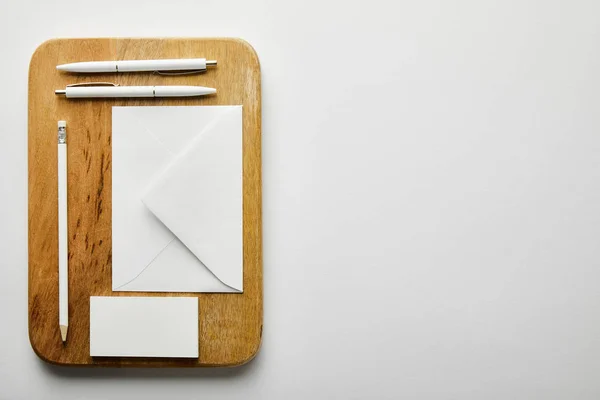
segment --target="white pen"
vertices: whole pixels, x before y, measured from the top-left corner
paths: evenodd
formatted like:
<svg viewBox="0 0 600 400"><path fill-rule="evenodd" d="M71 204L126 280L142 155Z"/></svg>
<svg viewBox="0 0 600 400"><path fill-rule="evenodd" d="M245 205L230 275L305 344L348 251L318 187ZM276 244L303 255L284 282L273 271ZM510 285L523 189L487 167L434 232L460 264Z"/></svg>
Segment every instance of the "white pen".
<svg viewBox="0 0 600 400"><path fill-rule="evenodd" d="M67 156L66 133L66 121L58 121L58 220L59 224L58 226L59 282L59 325L62 341L66 342L68 327L68 254L67 209Z"/></svg>
<svg viewBox="0 0 600 400"><path fill-rule="evenodd" d="M205 72L208 66L217 66L217 61L213 60L207 60L204 58L195 58L193 59L171 59L149 60L126 60L81 62L59 65L56 67L59 71L82 73L124 72L149 71L178 71L201 72Z"/></svg>
<svg viewBox="0 0 600 400"><path fill-rule="evenodd" d="M69 85L63 90L55 90L55 94L60 95L64 95L68 98L147 98L170 97L187 97L208 95L216 93L216 89L212 88L197 86L121 86L111 83L102 82L100 83L89 83Z"/></svg>

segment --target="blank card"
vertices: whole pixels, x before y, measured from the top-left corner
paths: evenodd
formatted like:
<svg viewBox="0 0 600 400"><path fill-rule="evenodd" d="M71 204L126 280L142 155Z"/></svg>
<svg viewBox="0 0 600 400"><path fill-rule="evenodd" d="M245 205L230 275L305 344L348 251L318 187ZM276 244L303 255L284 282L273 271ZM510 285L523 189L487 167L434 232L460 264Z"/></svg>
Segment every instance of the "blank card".
<svg viewBox="0 0 600 400"><path fill-rule="evenodd" d="M107 297L91 296L90 301L90 353L91 357L100 356L131 357L177 357L198 358L198 298L194 297Z"/></svg>

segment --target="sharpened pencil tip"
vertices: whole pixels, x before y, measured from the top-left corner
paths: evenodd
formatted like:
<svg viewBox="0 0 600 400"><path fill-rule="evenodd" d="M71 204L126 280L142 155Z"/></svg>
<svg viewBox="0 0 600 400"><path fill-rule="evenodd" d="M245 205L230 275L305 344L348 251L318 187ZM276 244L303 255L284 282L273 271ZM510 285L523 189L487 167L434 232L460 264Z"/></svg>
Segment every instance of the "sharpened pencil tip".
<svg viewBox="0 0 600 400"><path fill-rule="evenodd" d="M67 336L67 334L68 326L64 325L60 325L60 329L61 337L63 342L66 342Z"/></svg>

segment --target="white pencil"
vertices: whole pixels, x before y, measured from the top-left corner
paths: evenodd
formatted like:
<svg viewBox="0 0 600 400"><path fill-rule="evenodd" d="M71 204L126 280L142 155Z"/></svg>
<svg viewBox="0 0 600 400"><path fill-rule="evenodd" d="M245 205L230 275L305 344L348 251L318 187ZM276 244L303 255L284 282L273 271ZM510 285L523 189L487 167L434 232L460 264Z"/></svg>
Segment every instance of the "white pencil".
<svg viewBox="0 0 600 400"><path fill-rule="evenodd" d="M66 121L58 121L58 214L59 224L58 228L59 236L59 325L62 341L65 342L67 337L68 323L68 243L67 220L67 155L66 132Z"/></svg>

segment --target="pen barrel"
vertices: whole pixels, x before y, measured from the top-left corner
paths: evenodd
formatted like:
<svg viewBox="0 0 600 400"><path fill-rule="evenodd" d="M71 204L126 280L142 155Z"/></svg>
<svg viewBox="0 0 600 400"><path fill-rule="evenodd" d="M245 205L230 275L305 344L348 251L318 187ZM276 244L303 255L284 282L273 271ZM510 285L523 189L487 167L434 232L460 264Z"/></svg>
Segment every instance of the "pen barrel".
<svg viewBox="0 0 600 400"><path fill-rule="evenodd" d="M181 71L206 70L206 59L202 58L198 58L194 59L174 59L152 60L133 60L117 61L117 66L118 72L152 71Z"/></svg>
<svg viewBox="0 0 600 400"><path fill-rule="evenodd" d="M173 59L151 60L132 60L110 61L102 61L80 62L60 65L56 68L62 71L80 73L100 73L158 71L204 71L207 67L207 60L204 58L194 58L192 59Z"/></svg>
<svg viewBox="0 0 600 400"><path fill-rule="evenodd" d="M125 86L121 87L117 86L111 86L99 87L67 87L65 92L66 98L134 98L157 97L183 97L198 96L216 93L216 89L196 86Z"/></svg>
<svg viewBox="0 0 600 400"><path fill-rule="evenodd" d="M118 72L117 65L117 61L99 61L95 62L80 62L68 64L57 66L58 70L69 72L88 73Z"/></svg>
<svg viewBox="0 0 600 400"><path fill-rule="evenodd" d="M67 87L65 94L67 98L110 98L133 97L154 97L154 86L126 86L122 87L116 86L115 87L111 86L102 87L98 86L99 87Z"/></svg>
<svg viewBox="0 0 600 400"><path fill-rule="evenodd" d="M59 249L59 325L68 325L68 238L67 195L67 146L65 142L58 144L58 231L59 235L58 239Z"/></svg>
<svg viewBox="0 0 600 400"><path fill-rule="evenodd" d="M155 86L155 97L186 97L207 95L211 94L216 93L215 89L211 88L196 86Z"/></svg>

